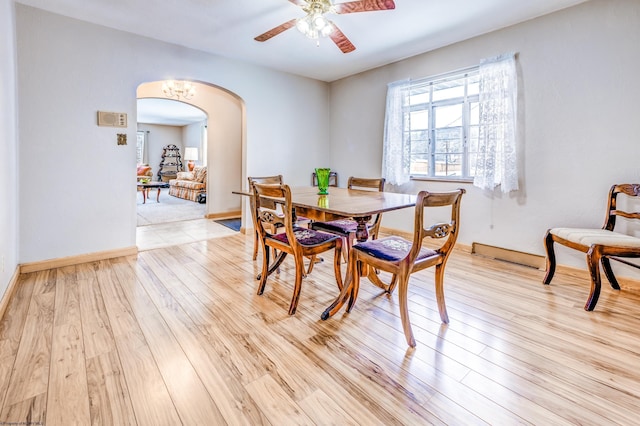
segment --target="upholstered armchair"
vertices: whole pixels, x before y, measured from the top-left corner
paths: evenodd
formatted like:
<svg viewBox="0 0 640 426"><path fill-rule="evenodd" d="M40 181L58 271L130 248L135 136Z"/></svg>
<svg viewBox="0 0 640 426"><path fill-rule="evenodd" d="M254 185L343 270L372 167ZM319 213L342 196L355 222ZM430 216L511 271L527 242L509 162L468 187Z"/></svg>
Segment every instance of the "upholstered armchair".
<svg viewBox="0 0 640 426"><path fill-rule="evenodd" d="M153 172L151 168L148 164L138 164L137 167L137 181L140 182L141 180L145 180L148 179L149 181L152 180L153 174Z"/></svg>
<svg viewBox="0 0 640 426"><path fill-rule="evenodd" d="M193 172L178 172L176 179L171 179L169 182L169 195L197 202L199 194L206 193L207 167L205 166L195 166Z"/></svg>

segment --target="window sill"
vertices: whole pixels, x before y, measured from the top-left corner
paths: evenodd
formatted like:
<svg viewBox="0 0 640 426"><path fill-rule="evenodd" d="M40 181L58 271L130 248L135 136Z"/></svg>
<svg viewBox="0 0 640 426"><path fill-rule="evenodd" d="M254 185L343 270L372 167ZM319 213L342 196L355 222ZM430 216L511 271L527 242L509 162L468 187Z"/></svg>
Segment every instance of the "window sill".
<svg viewBox="0 0 640 426"><path fill-rule="evenodd" d="M411 181L422 181L441 182L445 182L464 183L473 184L473 178L455 178L447 177L441 178L431 177L415 176L411 176Z"/></svg>

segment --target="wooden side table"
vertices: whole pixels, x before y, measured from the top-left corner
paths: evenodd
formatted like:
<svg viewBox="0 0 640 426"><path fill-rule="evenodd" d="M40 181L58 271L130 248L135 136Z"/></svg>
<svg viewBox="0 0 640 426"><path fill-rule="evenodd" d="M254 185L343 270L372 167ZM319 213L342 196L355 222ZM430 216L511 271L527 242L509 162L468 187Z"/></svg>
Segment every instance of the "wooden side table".
<svg viewBox="0 0 640 426"><path fill-rule="evenodd" d="M169 184L166 182L151 181L146 183L137 182L137 188L141 190L143 195L143 204L146 203L147 197L148 199L148 194L150 189L157 188L157 196L156 200L159 204L159 199L160 193L162 188L169 188Z"/></svg>

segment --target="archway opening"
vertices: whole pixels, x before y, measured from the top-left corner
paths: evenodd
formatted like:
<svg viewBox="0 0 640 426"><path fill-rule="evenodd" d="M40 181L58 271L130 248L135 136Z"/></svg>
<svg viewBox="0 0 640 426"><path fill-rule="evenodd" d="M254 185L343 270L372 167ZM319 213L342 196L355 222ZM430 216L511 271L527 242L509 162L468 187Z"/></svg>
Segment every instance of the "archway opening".
<svg viewBox="0 0 640 426"><path fill-rule="evenodd" d="M179 103L186 107L198 109L207 119L197 122L186 125L191 127L187 133L191 135L175 144L183 159L187 147L196 149L198 158L194 163L200 167L206 167L206 202L203 218L214 219L241 216L241 200L231 192L242 187L242 174L244 159L244 145L245 123L244 104L241 98L226 90L207 83L192 82L196 93L191 99L179 99ZM160 104L170 102L162 91L163 80L139 84L137 91L137 101ZM154 158L151 149L152 132L147 142L147 159L151 164ZM156 165L154 179L161 180L163 176L158 176L158 168ZM182 162L182 170L188 170L186 160ZM144 131L145 124L139 123L137 128ZM176 193L172 190L167 190L167 196L171 192ZM199 132L194 129L200 125ZM141 121L150 121L147 117ZM159 144L164 144L165 140Z"/></svg>

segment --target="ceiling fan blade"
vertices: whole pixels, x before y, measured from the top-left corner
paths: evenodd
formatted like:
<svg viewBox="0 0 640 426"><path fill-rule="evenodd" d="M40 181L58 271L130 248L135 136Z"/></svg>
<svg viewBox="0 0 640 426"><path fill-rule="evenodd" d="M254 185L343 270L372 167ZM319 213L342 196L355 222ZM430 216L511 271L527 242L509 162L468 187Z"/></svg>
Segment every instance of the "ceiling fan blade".
<svg viewBox="0 0 640 426"><path fill-rule="evenodd" d="M330 23L334 26L334 30L329 36L331 39L343 53L350 53L356 49L354 45L351 42L333 22Z"/></svg>
<svg viewBox="0 0 640 426"><path fill-rule="evenodd" d="M297 19L293 19L276 27L254 38L257 41L262 42L266 41L275 36L295 26L296 20Z"/></svg>
<svg viewBox="0 0 640 426"><path fill-rule="evenodd" d="M292 3L298 6L304 6L308 3L304 0L288 0Z"/></svg>
<svg viewBox="0 0 640 426"><path fill-rule="evenodd" d="M360 0L356 1L352 1L343 3L335 4L334 7L337 14L342 14L371 11L388 10L395 9L395 4L393 0Z"/></svg>

